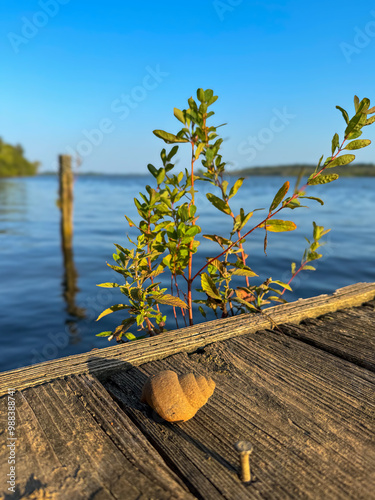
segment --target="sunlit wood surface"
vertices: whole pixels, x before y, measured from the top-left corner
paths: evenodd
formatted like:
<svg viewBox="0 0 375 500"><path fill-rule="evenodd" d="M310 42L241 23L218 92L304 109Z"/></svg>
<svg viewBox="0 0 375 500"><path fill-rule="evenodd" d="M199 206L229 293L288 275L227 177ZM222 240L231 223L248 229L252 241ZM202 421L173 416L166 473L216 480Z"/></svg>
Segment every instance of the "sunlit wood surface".
<svg viewBox="0 0 375 500"><path fill-rule="evenodd" d="M273 499L375 499L375 284L358 284L342 289L332 296L322 296L274 308L269 312L278 326L273 328L266 318L244 316L204 324L122 346L117 346L1 374L3 393L13 374L20 390L16 394L16 493L8 492L5 480L0 483L0 498L87 499L165 499L169 498L234 499L256 498ZM211 376L217 382L214 394L189 422L174 424L164 422L139 400L143 384L148 376L164 369L172 369L179 373L193 372ZM249 440L255 448L251 456L252 483L243 485L239 478L239 457L233 445L239 439ZM9 473L6 425L1 428L0 466L1 478ZM6 423L7 395L0 399L1 420ZM43 369L48 382L41 384Z"/></svg>

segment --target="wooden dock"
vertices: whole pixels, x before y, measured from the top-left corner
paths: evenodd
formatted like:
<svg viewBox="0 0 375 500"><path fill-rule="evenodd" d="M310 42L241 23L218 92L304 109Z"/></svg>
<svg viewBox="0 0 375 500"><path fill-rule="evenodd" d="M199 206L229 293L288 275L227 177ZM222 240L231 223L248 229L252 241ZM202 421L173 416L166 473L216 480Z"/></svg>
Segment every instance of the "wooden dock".
<svg viewBox="0 0 375 500"><path fill-rule="evenodd" d="M0 446L0 498L5 500L25 498L32 500L183 499L340 499L367 500L375 498L375 283L361 283L338 290L335 294L306 299L268 309L267 313L278 326L273 328L268 317L261 315L246 315L210 322L130 343L93 351L0 374L0 408L2 419ZM215 393L189 422L173 424L160 420L140 399L141 389L148 376L169 368L179 373L191 372L211 376L216 382ZM239 480L239 458L233 444L241 438L250 441L255 448L251 457L252 481L246 485ZM16 423L15 437L11 438L6 428L9 388L15 389ZM15 492L8 490L10 443L15 445Z"/></svg>

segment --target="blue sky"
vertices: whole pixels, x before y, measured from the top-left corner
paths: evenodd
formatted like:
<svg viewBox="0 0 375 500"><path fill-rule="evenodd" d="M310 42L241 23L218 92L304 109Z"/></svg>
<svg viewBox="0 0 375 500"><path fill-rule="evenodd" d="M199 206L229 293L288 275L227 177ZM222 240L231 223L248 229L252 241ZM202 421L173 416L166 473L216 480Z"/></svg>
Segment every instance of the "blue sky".
<svg viewBox="0 0 375 500"><path fill-rule="evenodd" d="M316 1L312 3L291 0L270 2L237 0L139 2L80 0L4 0L0 6L1 59L0 134L6 142L23 144L29 159L42 161L42 171L56 169L57 154L79 150L83 159L81 170L114 173L147 173L147 163L158 165L158 154L164 144L151 133L158 128L177 133L179 123L173 116L173 107L185 108L187 99L200 87L212 88L219 97L213 108L216 112L215 123L229 123L219 130L225 139L223 150L224 159L237 167L305 162L314 164L322 154L328 155L333 134L344 130L341 114L335 108L336 103L352 112L354 94L375 100L375 8L367 1ZM375 151L373 146L358 152L358 161L375 162ZM375 127L369 127L364 138L375 140ZM185 159L183 153L180 162L181 167Z"/></svg>

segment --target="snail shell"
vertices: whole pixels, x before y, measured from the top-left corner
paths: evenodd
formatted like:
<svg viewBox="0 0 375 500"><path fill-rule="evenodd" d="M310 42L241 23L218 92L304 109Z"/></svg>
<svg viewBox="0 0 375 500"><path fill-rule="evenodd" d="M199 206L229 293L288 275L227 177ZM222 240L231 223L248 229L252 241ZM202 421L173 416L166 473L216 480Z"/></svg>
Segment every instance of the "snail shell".
<svg viewBox="0 0 375 500"><path fill-rule="evenodd" d="M215 383L211 378L191 373L180 375L170 370L166 370L150 377L146 382L143 388L141 402L147 403L164 419L169 422L186 421L192 418L196 413L207 401L214 391L215 387Z"/></svg>

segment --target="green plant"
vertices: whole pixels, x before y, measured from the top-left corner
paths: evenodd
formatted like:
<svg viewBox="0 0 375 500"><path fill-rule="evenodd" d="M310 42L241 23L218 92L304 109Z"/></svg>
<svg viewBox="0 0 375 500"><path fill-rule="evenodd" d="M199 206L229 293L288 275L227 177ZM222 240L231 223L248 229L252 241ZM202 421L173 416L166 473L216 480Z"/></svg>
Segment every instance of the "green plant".
<svg viewBox="0 0 375 500"><path fill-rule="evenodd" d="M119 289L125 298L124 303L116 304L102 312L98 318L123 309L129 314L114 331L98 334L121 341L123 335L129 340L136 338L129 330L134 324L151 335L163 332L166 319L165 306L171 306L178 329L180 317L184 324L193 324L193 302L205 317L207 308L224 317L245 312L260 312L263 306L273 302L285 302L283 295L286 290L291 290L290 284L297 274L304 270L313 270L312 262L322 257L317 251L320 239L329 231L313 223L313 238L304 254L299 268L292 262L291 278L287 284L270 278L261 283L253 284L257 275L249 266L245 246L246 239L256 230L264 230L264 253L267 249L267 232L287 232L297 229L294 222L275 218L283 210L301 208L301 200L313 200L323 204L321 199L306 194L307 188L335 181L339 174L326 174L328 168L351 163L356 157L352 154L340 154L345 150L355 150L369 145L371 141L360 138L363 127L375 122L374 107L369 110L370 100L354 98L355 114L351 119L347 112L338 106L347 124L341 144L337 133L332 140L331 155L323 161L323 156L303 187L299 187L300 178L291 195L289 181L285 182L275 195L262 221L248 229L251 218L257 209L247 212L242 207L236 215L231 206L233 198L241 187L244 179L239 177L231 187L224 176L226 165L219 151L223 141L216 132L220 126L209 125L208 121L214 114L209 108L217 99L212 90L197 89L198 104L193 98L188 99L188 109L174 109L174 115L183 125L177 135L156 129L153 133L167 144L186 144L191 150L190 166L184 172L174 173L174 158L180 146L174 145L169 151L162 149L160 156L162 165L158 168L149 163L148 168L155 180L155 188L147 185L144 193L134 200L140 219L137 224L125 215L130 226L138 229L139 234L136 241L129 240L131 249L116 245L117 251L114 255L115 265L107 264L124 278L124 284L104 283L97 286ZM194 268L194 256L200 244L198 236L201 232L195 199L196 189L201 182L210 182L215 191L206 195L211 204L231 220L232 228L228 235L204 234L203 237L217 243L221 249L199 269ZM168 272L170 277L170 290L161 287L157 277ZM199 160L203 173L196 175L196 164ZM195 282L200 276L200 286Z"/></svg>

